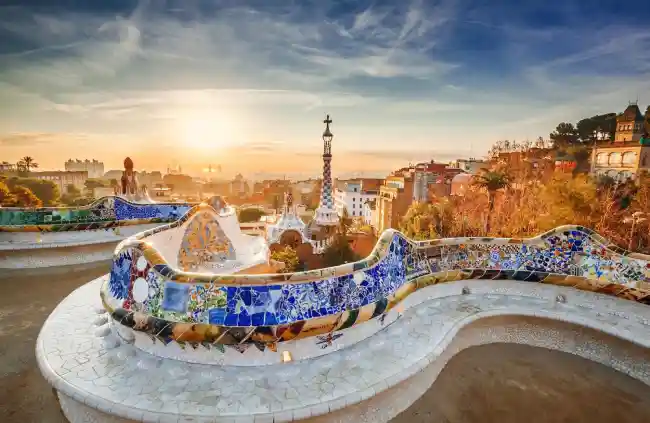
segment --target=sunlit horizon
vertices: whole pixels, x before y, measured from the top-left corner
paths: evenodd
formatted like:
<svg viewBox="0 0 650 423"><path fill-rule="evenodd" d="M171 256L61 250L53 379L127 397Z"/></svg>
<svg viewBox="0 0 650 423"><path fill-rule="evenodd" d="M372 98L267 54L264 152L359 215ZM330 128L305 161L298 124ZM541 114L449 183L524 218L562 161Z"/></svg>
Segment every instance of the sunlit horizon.
<svg viewBox="0 0 650 423"><path fill-rule="evenodd" d="M121 169L124 157L131 156L137 169L165 171L167 167L181 165L186 172L199 175L210 165L221 165L223 174L319 175L322 167L322 118L329 113L333 120L333 175L383 174L412 162L429 161L447 162L458 158L483 157L495 141L546 138L558 123L621 110L637 97L642 108L650 102L650 7L643 4L630 8L588 7L577 0L487 5L474 0L431 2L359 1L353 5L336 2L232 2L216 0L207 2L111 2L46 6L25 2L0 9L0 161L15 162L27 155L34 157L42 169L61 169L67 159L99 159L110 169Z"/></svg>

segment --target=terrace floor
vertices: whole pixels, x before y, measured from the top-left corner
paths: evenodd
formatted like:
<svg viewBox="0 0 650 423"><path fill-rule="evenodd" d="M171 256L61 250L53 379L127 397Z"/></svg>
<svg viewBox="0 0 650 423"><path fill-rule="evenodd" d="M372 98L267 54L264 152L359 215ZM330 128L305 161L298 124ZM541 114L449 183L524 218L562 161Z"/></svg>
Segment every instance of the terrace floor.
<svg viewBox="0 0 650 423"><path fill-rule="evenodd" d="M393 423L494 423L608 422L624 423L645 422L650 414L650 387L599 364L568 354L520 345L493 344L468 349L454 357L428 392L411 407L394 419ZM35 362L34 347L42 323L59 301L75 288L107 272L108 264L30 274L13 271L0 277L0 420L4 423L65 423L49 386L41 376ZM649 351L612 338L608 341L615 348L650 357ZM597 332L586 330L593 337L607 337ZM504 324L512 324L512 318L493 318L504 319ZM557 323L557 330L561 330L562 323Z"/></svg>

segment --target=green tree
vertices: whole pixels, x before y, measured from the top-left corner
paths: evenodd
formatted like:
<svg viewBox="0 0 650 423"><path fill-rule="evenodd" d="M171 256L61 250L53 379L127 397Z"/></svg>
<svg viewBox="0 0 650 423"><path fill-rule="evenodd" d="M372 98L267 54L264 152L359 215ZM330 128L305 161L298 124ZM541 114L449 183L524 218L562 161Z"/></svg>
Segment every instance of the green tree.
<svg viewBox="0 0 650 423"><path fill-rule="evenodd" d="M42 202L29 188L22 186L15 186L12 191L12 193L16 199L16 205L20 207L42 207Z"/></svg>
<svg viewBox="0 0 650 423"><path fill-rule="evenodd" d="M589 118L582 119L577 123L576 128L581 143L592 144L596 141L595 134L598 130L605 135L605 139L612 140L616 129L616 113L608 113L606 114L593 116Z"/></svg>
<svg viewBox="0 0 650 423"><path fill-rule="evenodd" d="M508 174L500 170L490 170L484 169L482 173L474 177L473 181L473 185L485 190L488 196L488 213L485 224L486 234L489 234L490 228L490 222L494 208L496 193L511 186L511 179Z"/></svg>
<svg viewBox="0 0 650 423"><path fill-rule="evenodd" d="M281 262L285 264L285 268L279 271L282 273L287 273L299 271L301 268L301 264L295 250L288 246L283 249L271 253L270 259Z"/></svg>
<svg viewBox="0 0 650 423"><path fill-rule="evenodd" d="M550 137L553 142L555 148L560 148L560 149L575 145L579 143L579 137L578 132L572 123L563 122L556 127L555 131L550 134Z"/></svg>
<svg viewBox="0 0 650 423"><path fill-rule="evenodd" d="M66 194L74 197L78 197L81 195L81 191L74 185L72 184L68 184L66 187Z"/></svg>
<svg viewBox="0 0 650 423"><path fill-rule="evenodd" d="M257 208L246 208L240 210L238 218L241 223L252 222L258 222L261 217L265 215L263 211Z"/></svg>
<svg viewBox="0 0 650 423"><path fill-rule="evenodd" d="M9 188L4 182L0 181L0 206L5 206L7 207L16 206L16 202L17 200L14 194L13 195Z"/></svg>
<svg viewBox="0 0 650 423"><path fill-rule="evenodd" d="M21 170L23 170L28 173L33 169L38 168L38 165L31 156L25 156L18 162L17 167Z"/></svg>
<svg viewBox="0 0 650 423"><path fill-rule="evenodd" d="M331 267L340 265L346 263L357 261L359 257L352 249L347 234L352 224L352 220L345 209L344 210L343 214L339 219L339 224L329 246L325 250L323 253L323 264L327 267Z"/></svg>
<svg viewBox="0 0 650 423"><path fill-rule="evenodd" d="M539 222L538 226L542 231L551 229L561 225L572 224L577 224L593 228L600 216L606 215L608 202L606 198L612 190L606 190L599 197L597 186L592 180L585 176L572 177L568 175L557 175L545 185L539 195L541 201L537 216L530 216ZM612 206L616 203L612 201Z"/></svg>
<svg viewBox="0 0 650 423"><path fill-rule="evenodd" d="M84 183L85 188L90 191L94 190L95 188L106 187L106 182L100 179L88 178Z"/></svg>
<svg viewBox="0 0 650 423"><path fill-rule="evenodd" d="M52 181L33 178L20 178L14 177L6 180L6 184L12 191L15 186L23 186L29 188L31 192L39 198L45 206L53 206L57 204L60 198L60 194L58 186Z"/></svg>
<svg viewBox="0 0 650 423"><path fill-rule="evenodd" d="M418 240L424 240L452 236L452 228L454 221L453 209L447 200L443 200L435 203L415 203L410 206L401 222L400 231L410 238Z"/></svg>

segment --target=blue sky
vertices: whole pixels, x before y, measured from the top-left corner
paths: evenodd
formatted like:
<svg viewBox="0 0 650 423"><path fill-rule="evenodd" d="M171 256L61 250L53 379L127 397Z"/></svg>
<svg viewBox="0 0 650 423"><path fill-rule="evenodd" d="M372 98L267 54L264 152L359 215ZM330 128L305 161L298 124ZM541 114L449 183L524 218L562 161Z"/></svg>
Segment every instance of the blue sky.
<svg viewBox="0 0 650 423"><path fill-rule="evenodd" d="M334 120L334 172L382 172L412 161L483 155L495 140L546 137L558 122L622 109L638 96L642 110L650 103L650 2L621 2L608 0L526 1L485 0L397 1L149 0L3 1L0 14L0 159L13 161L28 153L47 168L61 167L67 157L103 159L114 168L129 154L139 167L163 169L170 162L196 168L220 162L226 171L319 172L323 117L328 112Z"/></svg>

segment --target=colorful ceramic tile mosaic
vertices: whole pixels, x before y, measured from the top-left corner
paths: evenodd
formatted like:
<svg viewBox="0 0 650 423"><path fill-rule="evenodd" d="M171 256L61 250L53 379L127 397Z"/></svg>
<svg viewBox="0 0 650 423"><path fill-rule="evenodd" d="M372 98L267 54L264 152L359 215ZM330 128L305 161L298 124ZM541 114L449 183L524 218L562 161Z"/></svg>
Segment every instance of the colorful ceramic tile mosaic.
<svg viewBox="0 0 650 423"><path fill-rule="evenodd" d="M148 236L177 226L202 208L198 207L177 222L148 231L122 243L116 254L110 279L102 291L103 300L115 319L125 325L150 334L153 338L166 343L173 341L232 345L253 344L260 348L273 348L279 342L311 336L331 336L335 332L374 318L379 318L414 291L433 284L462 279L511 279L572 286L580 289L605 293L650 304L650 290L642 287L650 281L650 257L627 253L586 228L572 226L562 227L532 239L461 238L414 242L393 230L385 232L368 258L358 262L316 271L277 275L215 275L190 273L171 268L150 243L145 242ZM143 294L132 296L136 285Z"/></svg>
<svg viewBox="0 0 650 423"><path fill-rule="evenodd" d="M205 262L210 261L216 258L220 260L235 260L236 254L234 249L230 241L224 232L215 216L217 212L209 208L205 208L200 212L195 214L188 226L183 237L178 255L178 261L179 265L182 270L196 270L197 266Z"/></svg>
<svg viewBox="0 0 650 423"><path fill-rule="evenodd" d="M32 209L16 208L0 208L0 231L11 232L50 232L99 229L132 224L155 223L165 223L177 220L190 210L195 205L187 203L170 203L136 204L118 197L104 197L87 206L72 208L36 208Z"/></svg>

